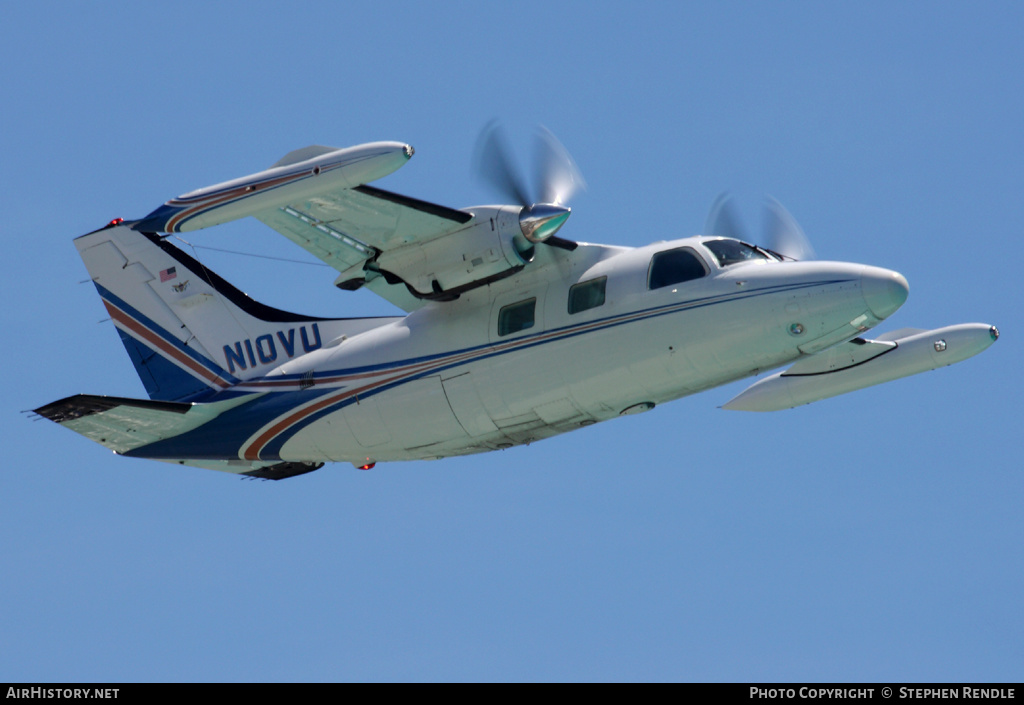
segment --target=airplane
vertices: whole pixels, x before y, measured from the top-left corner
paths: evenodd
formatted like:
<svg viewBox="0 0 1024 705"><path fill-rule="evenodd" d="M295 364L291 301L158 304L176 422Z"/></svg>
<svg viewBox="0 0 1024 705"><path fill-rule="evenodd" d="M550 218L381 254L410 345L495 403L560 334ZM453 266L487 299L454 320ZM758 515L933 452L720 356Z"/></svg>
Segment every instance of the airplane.
<svg viewBox="0 0 1024 705"><path fill-rule="evenodd" d="M406 164L415 150L402 142L378 142L340 149L315 145L291 152L265 171L186 193L134 221L116 219L74 242L149 397L145 399L79 394L44 405L34 412L123 455L273 480L301 475L334 461L369 470L378 462L433 459L488 452L534 442L776 369L722 406L727 410L768 411L787 409L964 360L988 348L1000 335L993 325L971 322L933 330L905 329L862 337L906 302L909 284L900 273L876 266L815 260L800 227L777 202L768 210L778 234L772 247L756 245L739 236L727 198L716 203L703 235L631 248L578 242L555 235L569 218L568 196L584 184L572 158L550 133L542 133L539 197L531 198L508 157L502 132L492 124L478 142L478 165L483 176L514 203L453 209L370 185ZM345 291L365 288L404 310L404 317L320 318L291 313L255 301L169 241L174 234L206 228L252 215L338 271L334 286Z"/></svg>

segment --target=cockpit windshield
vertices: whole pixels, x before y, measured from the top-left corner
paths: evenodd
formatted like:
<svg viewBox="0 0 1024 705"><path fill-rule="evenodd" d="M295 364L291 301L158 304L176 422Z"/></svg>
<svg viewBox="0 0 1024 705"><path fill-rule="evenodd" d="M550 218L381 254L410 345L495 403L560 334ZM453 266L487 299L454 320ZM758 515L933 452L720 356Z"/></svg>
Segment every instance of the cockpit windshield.
<svg viewBox="0 0 1024 705"><path fill-rule="evenodd" d="M702 242L715 256L720 266L725 267L733 264L745 262L754 262L763 263L773 259L768 253L760 249L734 239L716 239Z"/></svg>

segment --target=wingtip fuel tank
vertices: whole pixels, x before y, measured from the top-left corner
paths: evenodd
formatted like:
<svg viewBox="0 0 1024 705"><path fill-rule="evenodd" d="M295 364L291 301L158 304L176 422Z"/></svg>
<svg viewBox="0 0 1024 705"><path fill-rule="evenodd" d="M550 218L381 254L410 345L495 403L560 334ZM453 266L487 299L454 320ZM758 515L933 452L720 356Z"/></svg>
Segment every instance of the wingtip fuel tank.
<svg viewBox="0 0 1024 705"><path fill-rule="evenodd" d="M874 341L858 339L811 356L752 385L724 405L725 409L751 411L773 411L791 408L956 363L978 354L988 348L999 336L996 326L980 323L967 323L926 331L909 331L904 336L890 339L885 335Z"/></svg>

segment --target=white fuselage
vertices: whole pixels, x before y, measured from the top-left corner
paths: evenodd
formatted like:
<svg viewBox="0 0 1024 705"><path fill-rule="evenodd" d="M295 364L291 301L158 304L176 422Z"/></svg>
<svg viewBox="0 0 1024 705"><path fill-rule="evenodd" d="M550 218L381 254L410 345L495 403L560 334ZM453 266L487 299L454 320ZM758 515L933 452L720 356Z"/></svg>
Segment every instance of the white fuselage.
<svg viewBox="0 0 1024 705"><path fill-rule="evenodd" d="M886 303L886 282L900 275L882 269L847 263L755 261L721 266L699 237L633 249L583 245L569 265L553 257L509 278L466 293L458 301L431 304L399 320L345 339L324 342L323 348L286 362L261 380L306 380L302 389L327 391L265 424L247 440L239 454L242 458L349 461L355 463L440 457L481 452L535 441L769 370L856 335L875 325L903 302ZM649 290L649 270L654 253L686 246L705 262L706 277ZM567 302L571 285L607 276L604 304L570 315ZM503 306L536 298L531 327L499 336L498 317ZM547 269L562 267L557 277Z"/></svg>

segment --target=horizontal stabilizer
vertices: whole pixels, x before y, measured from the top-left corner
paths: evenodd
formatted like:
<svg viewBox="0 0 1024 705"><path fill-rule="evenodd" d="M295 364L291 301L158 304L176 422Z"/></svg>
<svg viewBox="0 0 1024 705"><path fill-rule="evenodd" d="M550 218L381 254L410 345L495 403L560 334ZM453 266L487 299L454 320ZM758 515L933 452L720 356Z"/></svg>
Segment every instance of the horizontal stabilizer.
<svg viewBox="0 0 1024 705"><path fill-rule="evenodd" d="M198 427L214 418L224 411L247 401L249 396L212 404L195 404L81 394L50 403L34 411L40 415L82 435L118 453L123 453L164 439L171 438Z"/></svg>
<svg viewBox="0 0 1024 705"><path fill-rule="evenodd" d="M323 462L252 461L240 460L207 460L185 459L178 460L158 459L163 462L225 472L265 480L281 480L312 472L324 466Z"/></svg>
<svg viewBox="0 0 1024 705"><path fill-rule="evenodd" d="M929 331L917 329L904 329L880 336L878 340L855 339L800 360L788 369L756 382L722 407L727 409L751 411L772 411L795 407L848 392L960 362L985 350L998 338L998 329L987 324L974 323L956 325Z"/></svg>
<svg viewBox="0 0 1024 705"><path fill-rule="evenodd" d="M227 410L247 401L251 396L210 404L196 404L81 394L50 403L35 410L39 415L68 428L120 454L148 445L154 442L174 437L203 425ZM260 479L279 480L311 472L323 466L324 462L307 462L228 460L186 458L182 459L158 459L164 462L226 472Z"/></svg>

